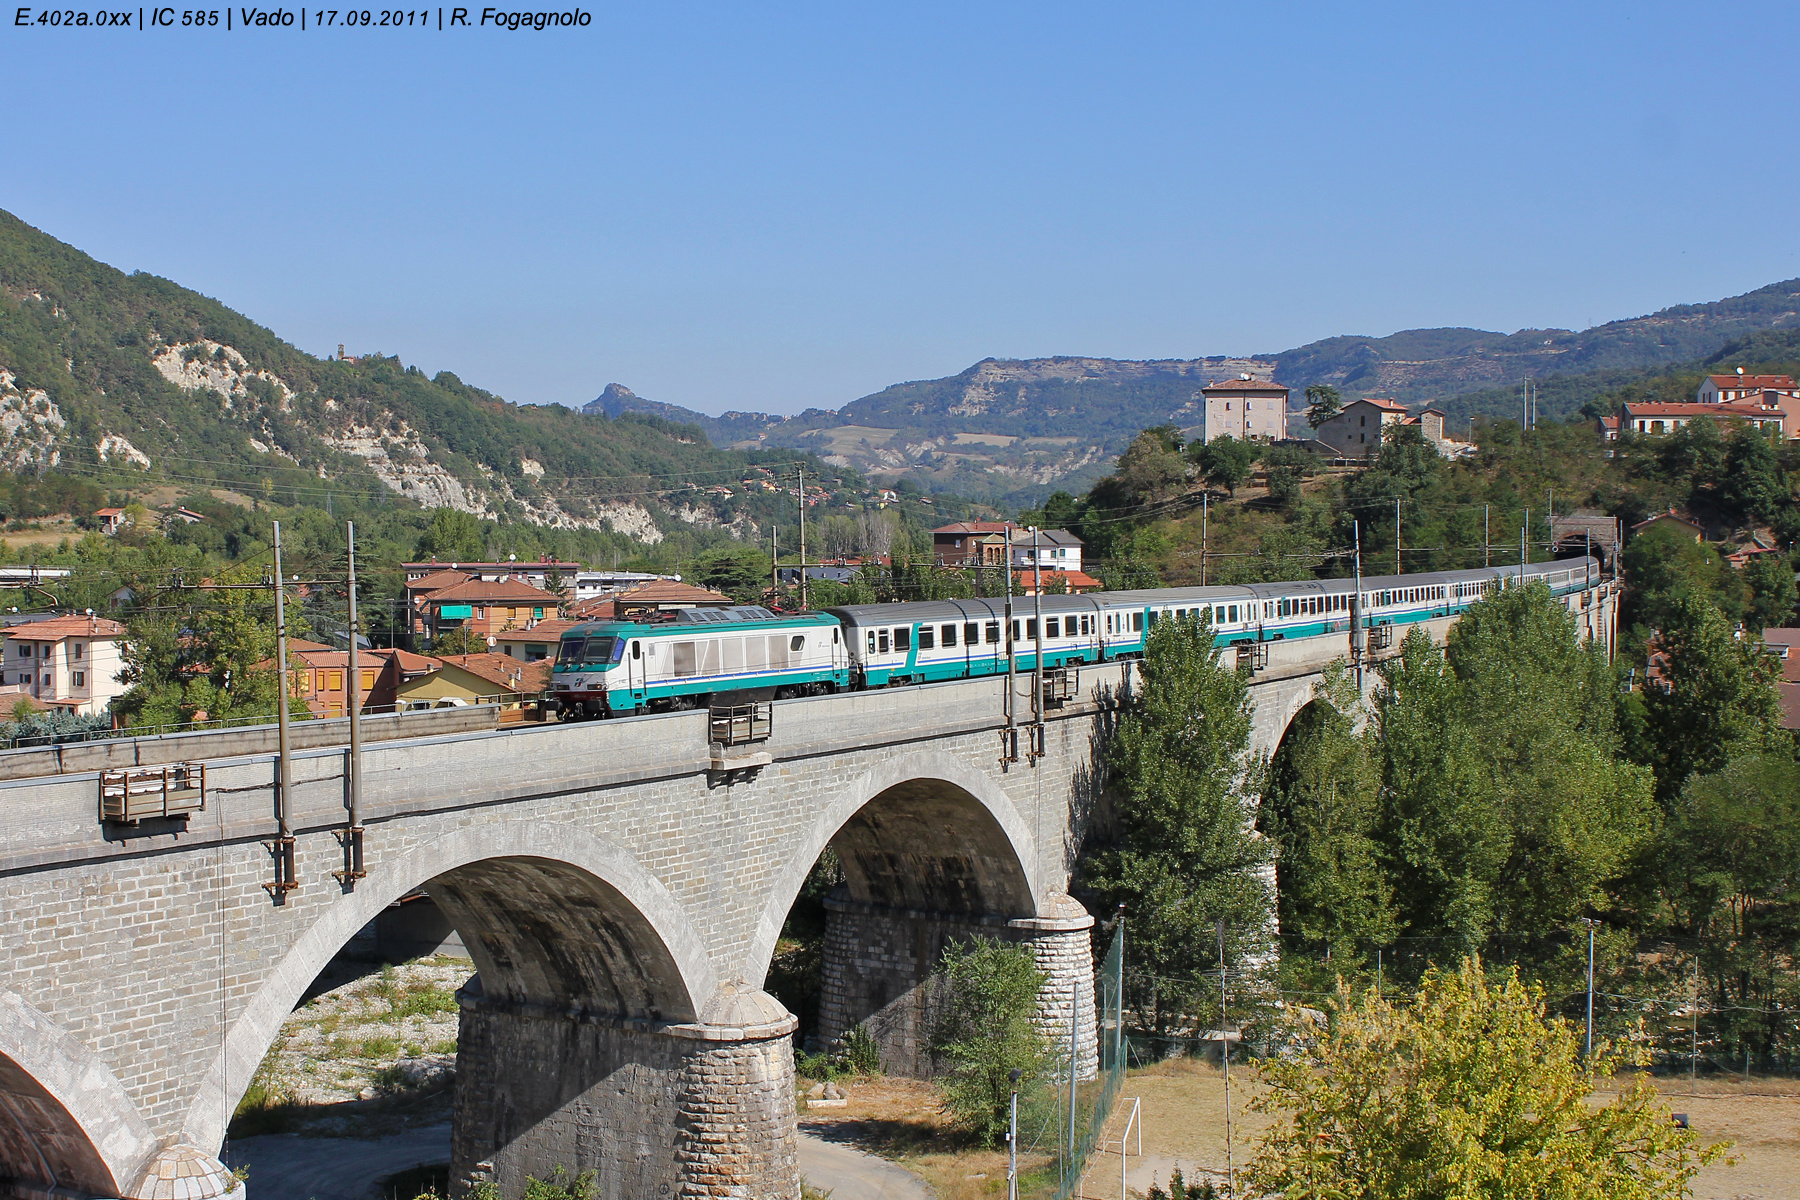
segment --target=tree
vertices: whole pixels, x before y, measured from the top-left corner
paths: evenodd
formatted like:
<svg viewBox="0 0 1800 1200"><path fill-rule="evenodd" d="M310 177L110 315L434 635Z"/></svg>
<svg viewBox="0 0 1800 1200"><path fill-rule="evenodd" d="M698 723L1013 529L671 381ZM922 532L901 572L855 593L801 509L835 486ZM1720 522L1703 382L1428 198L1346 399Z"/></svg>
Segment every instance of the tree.
<svg viewBox="0 0 1800 1200"><path fill-rule="evenodd" d="M940 1084L945 1109L986 1147L1003 1141L1008 1128L1013 1069L1022 1072L1017 1088L1025 1107L1035 1109L1038 1095L1055 1073L1055 1055L1035 1020L1039 994L1049 976L1037 968L1029 946L973 938L967 944L952 943L945 948L941 964L944 987L931 1036L931 1050L945 1072Z"/></svg>
<svg viewBox="0 0 1800 1200"><path fill-rule="evenodd" d="M1137 436L1120 457L1115 474L1098 482L1089 496L1095 505L1104 509L1121 510L1139 509L1179 493L1186 486L1187 470L1180 452L1180 436L1159 428L1147 430Z"/></svg>
<svg viewBox="0 0 1800 1200"><path fill-rule="evenodd" d="M1108 906L1125 903L1138 933L1133 950L1145 978L1176 981L1164 986L1134 984L1131 999L1144 1028L1188 1034L1207 1018L1196 1004L1201 976L1215 965L1214 922L1224 918L1230 931L1227 949L1234 959L1266 946L1271 902L1262 874L1270 848L1251 828L1261 773L1249 750L1251 714L1246 675L1223 665L1206 617L1158 620L1147 636L1139 690L1128 698L1106 755L1118 824L1111 842L1094 847L1084 865L1085 884Z"/></svg>
<svg viewBox="0 0 1800 1200"><path fill-rule="evenodd" d="M1734 620L1743 612L1743 582L1712 547L1670 525L1657 525L1633 537L1621 554L1621 564L1629 585L1622 620L1655 631L1675 619L1676 602L1692 596L1710 601Z"/></svg>
<svg viewBox="0 0 1800 1200"><path fill-rule="evenodd" d="M1745 624L1756 631L1772 627L1785 627L1790 621L1800 597L1797 591L1793 564L1787 555L1777 552L1755 555L1741 572L1748 594L1748 603L1745 615Z"/></svg>
<svg viewBox="0 0 1800 1200"><path fill-rule="evenodd" d="M700 555L694 562L694 577L703 586L729 595L740 604L760 603L764 590L769 586L770 568L768 557L756 549L743 547L712 550Z"/></svg>
<svg viewBox="0 0 1800 1200"><path fill-rule="evenodd" d="M482 561L485 554L485 542L480 523L474 515L457 509L440 508L433 511L429 525L417 543L414 553L420 560L431 559L445 563Z"/></svg>
<svg viewBox="0 0 1800 1200"><path fill-rule="evenodd" d="M1230 495L1235 495L1235 487L1248 478L1259 453L1257 446L1251 442L1237 440L1227 433L1204 443L1194 443L1189 450L1190 458L1200 469L1206 481L1225 488Z"/></svg>
<svg viewBox="0 0 1800 1200"><path fill-rule="evenodd" d="M1740 637L1717 607L1703 598L1684 595L1672 604L1667 622L1656 633L1656 648L1664 658L1662 685L1647 688L1643 698L1644 742L1639 754L1655 769L1659 794L1666 802L1678 794L1691 776L1720 770L1736 754L1790 745L1790 740L1780 728L1779 663L1754 638Z"/></svg>
<svg viewBox="0 0 1800 1200"><path fill-rule="evenodd" d="M1270 497L1290 508L1300 497L1302 481L1318 467L1319 459L1314 453L1296 446L1271 446L1262 451L1262 461L1267 472Z"/></svg>
<svg viewBox="0 0 1800 1200"><path fill-rule="evenodd" d="M1541 582L1502 590L1468 609L1441 651L1418 629L1407 637L1399 658L1384 664L1376 704L1384 793L1380 835L1387 849L1399 908L1410 935L1451 937L1472 953L1492 938L1535 939L1556 931L1605 897L1605 888L1649 832L1653 809L1651 775L1621 758L1611 670L1599 645L1581 643L1573 618Z"/></svg>
<svg viewBox="0 0 1800 1200"><path fill-rule="evenodd" d="M112 705L132 725L162 725L207 720L273 716L278 706L278 673L273 666L276 650L272 593L260 588L158 589L145 582L138 594L141 608L126 621L129 637L122 652L125 665L119 679L130 686ZM290 637L303 637L310 632L300 604L290 595L287 610ZM220 574L219 584L241 584L261 582L254 568L245 567ZM310 715L304 705L289 706L296 718Z"/></svg>
<svg viewBox="0 0 1800 1200"><path fill-rule="evenodd" d="M433 653L440 656L484 653L490 650L486 637L467 627L456 627L438 636L433 643Z"/></svg>
<svg viewBox="0 0 1800 1200"><path fill-rule="evenodd" d="M1305 390L1305 396L1308 403L1307 418L1309 426L1315 430L1338 414L1342 408L1340 393L1337 389L1328 385L1317 384L1308 386Z"/></svg>
<svg viewBox="0 0 1800 1200"><path fill-rule="evenodd" d="M1246 1175L1252 1190L1293 1200L1669 1200L1687 1196L1698 1168L1722 1156L1725 1146L1701 1147L1697 1133L1676 1126L1651 1085L1640 1076L1604 1108L1589 1105L1594 1076L1608 1074L1619 1061L1604 1043L1587 1069L1579 1062L1580 1034L1564 1020L1546 1021L1542 992L1520 982L1516 968L1494 983L1473 956L1453 972L1429 971L1409 1004L1399 1005L1366 991L1359 999L1341 985L1329 1029L1302 1031L1317 1042L1313 1052L1265 1059L1261 1072L1269 1089L1252 1103L1258 1111L1286 1113L1287 1121L1268 1130Z"/></svg>
<svg viewBox="0 0 1800 1200"><path fill-rule="evenodd" d="M1726 445L1725 472L1720 484L1721 498L1743 524L1763 524L1772 521L1785 508L1791 506L1793 499L1778 457L1769 435L1748 424L1733 432Z"/></svg>
<svg viewBox="0 0 1800 1200"><path fill-rule="evenodd" d="M1297 716L1271 766L1262 829L1277 845L1277 881L1281 930L1287 939L1299 941L1341 971L1354 969L1360 961L1359 948L1389 944L1398 931L1390 884L1383 869L1374 833L1380 810L1380 773L1370 741L1357 733L1356 718L1362 706L1354 679L1341 661L1329 667L1313 701Z"/></svg>

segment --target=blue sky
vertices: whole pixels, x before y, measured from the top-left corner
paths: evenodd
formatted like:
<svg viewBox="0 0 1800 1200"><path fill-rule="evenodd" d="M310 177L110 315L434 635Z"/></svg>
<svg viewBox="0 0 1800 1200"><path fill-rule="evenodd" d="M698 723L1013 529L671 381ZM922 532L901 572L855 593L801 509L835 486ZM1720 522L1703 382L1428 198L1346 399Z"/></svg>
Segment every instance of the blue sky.
<svg viewBox="0 0 1800 1200"><path fill-rule="evenodd" d="M595 8L587 28L529 31L0 29L9 100L0 145L0 207L115 266L158 273L217 297L312 352L381 350L526 402L583 403L614 379L646 396L706 410L834 407L892 382L950 374L985 356L1171 357L1277 351L1321 337L1435 325L1580 327L1800 276L1797 128L1779 67L1800 53L1800 10L1792 4L913 4L901 6L655 3Z"/></svg>

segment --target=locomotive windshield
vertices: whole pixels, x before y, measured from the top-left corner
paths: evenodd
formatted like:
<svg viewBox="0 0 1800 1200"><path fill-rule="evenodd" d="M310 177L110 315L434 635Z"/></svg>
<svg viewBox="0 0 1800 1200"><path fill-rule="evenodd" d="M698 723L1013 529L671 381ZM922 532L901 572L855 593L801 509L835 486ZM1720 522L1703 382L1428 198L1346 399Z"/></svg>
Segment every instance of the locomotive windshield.
<svg viewBox="0 0 1800 1200"><path fill-rule="evenodd" d="M564 639L561 644L557 661L560 666L601 666L613 664L621 660L624 647L624 639L611 636L595 636L586 638L575 637Z"/></svg>

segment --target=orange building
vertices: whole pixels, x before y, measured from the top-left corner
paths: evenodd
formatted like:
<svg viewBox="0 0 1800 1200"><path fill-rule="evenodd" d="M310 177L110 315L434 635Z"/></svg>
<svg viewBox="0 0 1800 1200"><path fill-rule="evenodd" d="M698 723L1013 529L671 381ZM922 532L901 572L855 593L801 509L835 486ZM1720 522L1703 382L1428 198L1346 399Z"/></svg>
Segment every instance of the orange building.
<svg viewBox="0 0 1800 1200"><path fill-rule="evenodd" d="M539 621L558 616L559 596L518 579L486 580L471 578L430 592L423 599L424 626L431 637L437 638L454 629L465 629L484 638L508 629L527 629Z"/></svg>
<svg viewBox="0 0 1800 1200"><path fill-rule="evenodd" d="M291 699L302 701L314 717L327 718L346 715L349 696L346 684L349 652L307 641L290 639L288 657ZM372 648L358 651L358 672L361 676L360 702L363 712L394 712L399 685L438 669L435 660L400 649ZM275 669L273 658L257 665L263 669Z"/></svg>

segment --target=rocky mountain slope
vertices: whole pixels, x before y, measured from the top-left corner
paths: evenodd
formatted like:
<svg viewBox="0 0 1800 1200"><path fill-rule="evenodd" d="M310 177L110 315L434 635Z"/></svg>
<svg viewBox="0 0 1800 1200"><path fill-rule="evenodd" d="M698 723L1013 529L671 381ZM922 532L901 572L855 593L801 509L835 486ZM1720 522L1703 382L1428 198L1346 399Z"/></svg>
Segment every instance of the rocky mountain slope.
<svg viewBox="0 0 1800 1200"><path fill-rule="evenodd" d="M1196 425L1200 387L1244 374L1292 387L1297 411L1305 386L1328 383L1348 395L1379 395L1444 405L1467 393L1480 399L1452 411L1508 413L1508 390L1527 378L1630 380L1672 364L1693 363L1756 331L1800 328L1800 278L1713 303L1679 306L1581 331L1530 329L1511 334L1459 328L1409 330L1383 337L1337 336L1276 354L1142 361L1065 357L1024 360L985 360L952 377L897 384L833 410L812 409L792 417L730 411L717 418L644 399L615 383L582 411L613 416L635 411L699 425L717 443L743 448L785 446L808 449L840 467L912 477L928 488L1014 503L1038 497L1051 485L1080 490L1104 472L1137 430L1160 423Z"/></svg>
<svg viewBox="0 0 1800 1200"><path fill-rule="evenodd" d="M122 273L0 211L0 468L52 468L115 486L141 479L235 488L284 500L359 492L556 527L607 528L653 542L672 521L731 527L749 535L776 496L705 493L710 484L732 488L756 459L793 460L791 449L755 455L715 448L699 429L635 413L596 421L559 406L515 406L444 371L432 377L381 354L325 360L308 355L225 305L156 276Z"/></svg>

